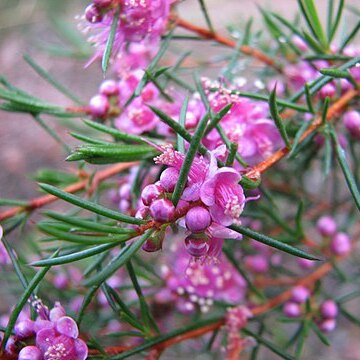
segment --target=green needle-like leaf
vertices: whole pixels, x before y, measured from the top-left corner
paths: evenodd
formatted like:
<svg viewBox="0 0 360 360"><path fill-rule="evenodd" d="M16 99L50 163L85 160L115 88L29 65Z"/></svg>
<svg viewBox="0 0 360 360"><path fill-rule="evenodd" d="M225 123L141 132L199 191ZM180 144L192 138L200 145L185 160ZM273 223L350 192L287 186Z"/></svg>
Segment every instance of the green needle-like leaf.
<svg viewBox="0 0 360 360"><path fill-rule="evenodd" d="M273 119L288 149L291 149L291 144L288 137L283 121L280 116L277 108L276 97L276 86L271 93L269 100L270 112Z"/></svg>
<svg viewBox="0 0 360 360"><path fill-rule="evenodd" d="M120 5L119 7L116 11L113 18L109 35L106 44L102 60L102 69L104 74L106 73L110 60L113 48L113 46L116 34L117 28L119 21L120 9Z"/></svg>
<svg viewBox="0 0 360 360"><path fill-rule="evenodd" d="M80 198L72 194L63 191L57 188L50 185L44 184L39 184L40 187L45 191L67 202L105 217L116 220L131 224L135 224L139 225L145 222L144 221L136 218L125 215L113 210L106 208L102 206Z"/></svg>
<svg viewBox="0 0 360 360"><path fill-rule="evenodd" d="M140 248L143 244L151 235L154 230L150 229L144 233L144 234L131 244L126 245L116 257L114 257L112 261L105 267L94 276L91 278L85 281L84 285L88 287L91 286L96 286L102 283L107 280L110 276L120 268L126 264L131 258Z"/></svg>
<svg viewBox="0 0 360 360"><path fill-rule="evenodd" d="M242 226L232 225L229 228L241 234L260 242L269 246L301 258L317 261L321 260L297 248L287 244L263 234L257 232L251 229Z"/></svg>
<svg viewBox="0 0 360 360"><path fill-rule="evenodd" d="M42 269L38 272L36 274L29 283L27 287L21 296L10 316L6 330L4 334L3 340L2 342L1 349L4 350L7 342L15 325L17 319L21 311L29 298L35 289L39 284L49 270L50 268L49 266ZM56 256L58 252L57 252L52 256Z"/></svg>
<svg viewBox="0 0 360 360"><path fill-rule="evenodd" d="M339 163L344 175L346 182L353 197L353 199L359 211L360 211L360 193L353 175L348 164L346 159L345 152L339 143L335 130L331 127L330 133L335 145L335 149Z"/></svg>

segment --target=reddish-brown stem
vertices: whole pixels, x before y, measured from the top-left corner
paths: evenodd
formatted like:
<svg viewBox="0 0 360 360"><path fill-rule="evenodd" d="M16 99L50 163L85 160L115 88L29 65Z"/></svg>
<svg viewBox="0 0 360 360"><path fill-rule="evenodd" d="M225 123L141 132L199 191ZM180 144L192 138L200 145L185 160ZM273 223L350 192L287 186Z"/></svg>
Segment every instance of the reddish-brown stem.
<svg viewBox="0 0 360 360"><path fill-rule="evenodd" d="M249 171L245 175L252 179L258 179L260 174L266 171L283 158L288 154L290 150L285 146L274 153L269 157L255 166ZM348 91L337 100L329 109L327 113L326 119L329 120L334 116L352 100L356 96L360 93L358 90L353 89ZM306 138L318 129L322 124L322 117L320 114L307 129L300 138L299 143L303 142Z"/></svg>
<svg viewBox="0 0 360 360"><path fill-rule="evenodd" d="M26 211L32 211L36 209L44 206L59 199L52 195L45 195L31 200L24 206L18 206L7 210L0 213L0 221L2 221L16 215L17 214ZM107 179L135 165L135 161L130 163L123 163L117 164L104 170L98 172L94 177L93 182L98 184ZM84 189L88 186L89 182L88 178L70 185L62 190L66 192L73 193Z"/></svg>
<svg viewBox="0 0 360 360"><path fill-rule="evenodd" d="M232 48L236 47L236 42L233 40L220 35L218 33L207 30L206 28L200 27L178 17L172 17L173 22L178 26L185 29L195 33L204 38L213 40L219 43ZM255 58L264 63L272 67L278 71L282 72L282 66L276 62L271 58L259 50L251 48L252 47L245 45L239 46L239 50L245 54Z"/></svg>

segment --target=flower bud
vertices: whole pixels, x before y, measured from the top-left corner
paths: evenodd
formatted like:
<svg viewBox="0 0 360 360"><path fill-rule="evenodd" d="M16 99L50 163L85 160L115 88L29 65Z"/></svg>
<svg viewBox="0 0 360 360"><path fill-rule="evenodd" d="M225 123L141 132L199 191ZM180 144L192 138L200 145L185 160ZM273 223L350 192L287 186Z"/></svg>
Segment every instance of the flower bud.
<svg viewBox="0 0 360 360"><path fill-rule="evenodd" d="M142 207L138 209L135 215L136 218L141 219L145 219L149 214L149 208L145 206L146 207Z"/></svg>
<svg viewBox="0 0 360 360"><path fill-rule="evenodd" d="M152 217L155 221L162 222L169 222L173 217L175 213L175 208L173 204L170 200L166 199L160 199L153 201L150 206L150 213Z"/></svg>
<svg viewBox="0 0 360 360"><path fill-rule="evenodd" d="M165 231L163 230L158 230L142 245L142 249L147 252L155 252L162 249L162 245L165 235Z"/></svg>
<svg viewBox="0 0 360 360"><path fill-rule="evenodd" d="M300 268L306 270L313 268L315 266L316 262L308 259L300 258L296 260Z"/></svg>
<svg viewBox="0 0 360 360"><path fill-rule="evenodd" d="M330 236L334 235L337 229L337 226L335 220L330 216L322 216L317 222L316 227L319 233L323 236Z"/></svg>
<svg viewBox="0 0 360 360"><path fill-rule="evenodd" d="M99 90L100 94L107 96L114 96L119 94L119 88L117 82L113 80L107 80L101 83Z"/></svg>
<svg viewBox="0 0 360 360"><path fill-rule="evenodd" d="M15 335L19 338L22 339L30 337L35 334L34 327L34 322L30 319L27 319L17 322L14 328Z"/></svg>
<svg viewBox="0 0 360 360"><path fill-rule="evenodd" d="M300 305L294 302L286 302L284 305L283 309L283 313L287 316L291 318L295 318L300 316L301 314L301 310Z"/></svg>
<svg viewBox="0 0 360 360"><path fill-rule="evenodd" d="M336 303L333 300L329 299L327 300L325 300L321 305L319 310L322 317L328 319L334 318L337 316L338 312L338 307Z"/></svg>
<svg viewBox="0 0 360 360"><path fill-rule="evenodd" d="M253 272L258 274L265 273L269 270L269 265L268 261L266 257L262 255L250 255L252 256L247 256L245 259L245 264L248 269Z"/></svg>
<svg viewBox="0 0 360 360"><path fill-rule="evenodd" d="M360 139L360 112L356 111L349 111L344 114L343 118L343 122L346 128L353 137L357 139Z"/></svg>
<svg viewBox="0 0 360 360"><path fill-rule="evenodd" d="M49 315L50 321L54 322L63 317L66 316L66 312L62 305L61 306L60 302L56 302L55 305L50 311Z"/></svg>
<svg viewBox="0 0 360 360"><path fill-rule="evenodd" d="M105 117L110 107L109 101L107 97L103 95L94 95L90 100L89 105L91 113L95 118L100 117L100 118Z"/></svg>
<svg viewBox="0 0 360 360"><path fill-rule="evenodd" d="M163 171L160 177L160 183L164 189L168 192L173 192L179 176L179 172L176 168L170 167Z"/></svg>
<svg viewBox="0 0 360 360"><path fill-rule="evenodd" d="M102 21L103 17L98 7L93 4L90 4L85 10L85 17L88 22L93 23L97 23Z"/></svg>
<svg viewBox="0 0 360 360"><path fill-rule="evenodd" d="M142 190L141 197L143 204L147 206L150 206L153 201L159 198L160 195L164 192L164 188L161 185L157 184L152 184L148 185Z"/></svg>
<svg viewBox="0 0 360 360"><path fill-rule="evenodd" d="M198 257L205 256L207 253L209 249L208 239L206 235L204 234L192 234L188 236L187 236L185 240L185 247L187 251L191 256Z"/></svg>
<svg viewBox="0 0 360 360"><path fill-rule="evenodd" d="M206 228L210 225L211 219L211 217L209 211L203 207L199 206L197 206L192 208L186 213L185 220L187 229L194 233L202 232L206 230Z"/></svg>
<svg viewBox="0 0 360 360"><path fill-rule="evenodd" d="M317 325L322 332L327 333L331 332L335 329L336 325L336 320L334 319L327 319L322 321Z"/></svg>
<svg viewBox="0 0 360 360"><path fill-rule="evenodd" d="M334 85L329 83L325 85L320 89L319 94L321 98L325 98L327 97L332 98L336 93L336 89Z"/></svg>
<svg viewBox="0 0 360 360"><path fill-rule="evenodd" d="M291 300L299 304L305 303L308 298L309 298L310 294L310 292L306 287L302 286L296 286L292 291L292 295Z"/></svg>
<svg viewBox="0 0 360 360"><path fill-rule="evenodd" d="M335 235L331 241L330 246L330 248L333 254L338 255L344 255L348 254L351 250L351 242L349 237L346 233L340 232Z"/></svg>
<svg viewBox="0 0 360 360"><path fill-rule="evenodd" d="M35 346L26 346L20 351L18 356L18 360L42 360L43 358L41 351Z"/></svg>

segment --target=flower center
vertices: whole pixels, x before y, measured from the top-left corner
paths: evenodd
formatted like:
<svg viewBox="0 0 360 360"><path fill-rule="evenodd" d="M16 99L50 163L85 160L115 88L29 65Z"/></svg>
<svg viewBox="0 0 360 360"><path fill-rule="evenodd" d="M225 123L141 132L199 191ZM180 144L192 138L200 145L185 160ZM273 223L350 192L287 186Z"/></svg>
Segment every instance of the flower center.
<svg viewBox="0 0 360 360"><path fill-rule="evenodd" d="M220 184L217 188L217 201L224 210L224 214L230 216L235 219L239 218L243 210L244 205L238 195L234 193L232 187L225 184Z"/></svg>
<svg viewBox="0 0 360 360"><path fill-rule="evenodd" d="M64 344L63 343L59 343L54 345L49 346L47 350L44 355L44 359L49 360L59 360L66 359L68 354L68 352Z"/></svg>

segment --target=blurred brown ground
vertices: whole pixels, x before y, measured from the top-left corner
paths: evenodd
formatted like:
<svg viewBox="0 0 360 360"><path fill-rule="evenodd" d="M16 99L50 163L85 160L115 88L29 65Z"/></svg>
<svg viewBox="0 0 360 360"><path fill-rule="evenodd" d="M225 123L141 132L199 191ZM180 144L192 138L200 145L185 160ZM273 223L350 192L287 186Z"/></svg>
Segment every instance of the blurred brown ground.
<svg viewBox="0 0 360 360"><path fill-rule="evenodd" d="M61 105L71 105L72 102L43 80L23 61L22 55L27 52L44 68L86 102L96 92L98 85L102 79L101 71L96 64L84 70L84 60L76 61L64 58L57 58L40 49L44 44L61 43L52 26L49 14L68 23L72 28L77 28L74 16L81 13L86 4L86 1L30 0L0 0L0 74L5 76L13 84L50 103ZM27 114L11 114L0 111L0 198L28 199L38 195L37 185L27 176L42 168L70 169L75 167L64 161L65 154L61 147ZM244 24L253 15L256 28L262 22L256 5L275 10L291 19L297 8L297 2L293 0L281 0L277 1L263 0L254 1L246 0L206 0L215 28L223 31L226 24ZM332 348L327 348L314 339L313 346L307 346L306 360L324 359L331 360L360 360L359 329L342 320L337 332L330 336L333 344ZM197 0L184 0L179 7L179 14L186 19L202 25L205 25ZM67 130L56 118L44 117L67 143L74 143ZM321 13L324 17L327 0L317 0L316 4L321 9ZM262 360L276 358L264 350ZM345 3L360 7L360 0L350 0ZM163 359L181 359L171 353ZM73 122L81 121L73 118ZM349 18L353 16L348 12Z"/></svg>

